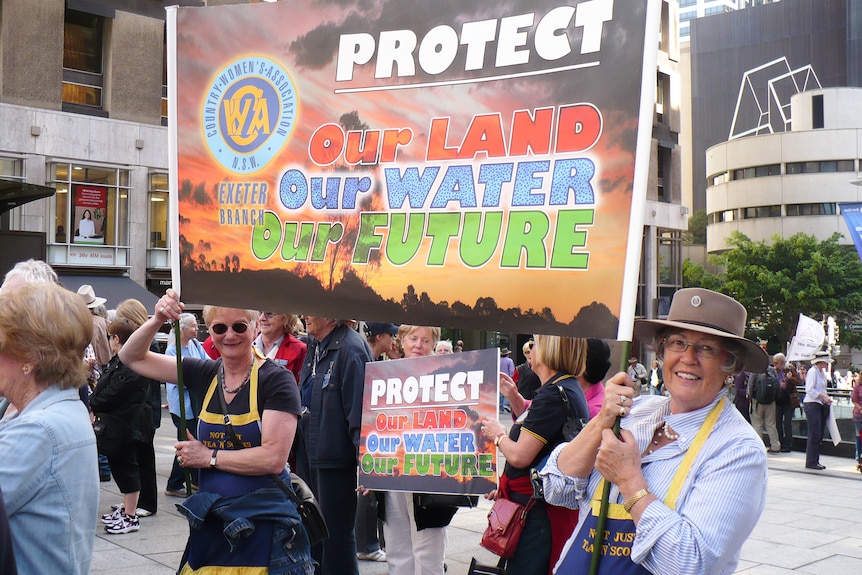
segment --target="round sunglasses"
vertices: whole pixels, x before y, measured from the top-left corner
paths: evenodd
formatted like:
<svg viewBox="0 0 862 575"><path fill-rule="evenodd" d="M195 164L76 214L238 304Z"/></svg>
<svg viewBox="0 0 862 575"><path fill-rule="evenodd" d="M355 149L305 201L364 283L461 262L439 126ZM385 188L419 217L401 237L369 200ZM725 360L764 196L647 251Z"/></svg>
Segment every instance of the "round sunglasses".
<svg viewBox="0 0 862 575"><path fill-rule="evenodd" d="M215 334L222 335L226 333L229 327L237 334L242 334L246 332L249 328L249 324L244 322L237 322L229 326L223 323L219 323L213 324L210 328Z"/></svg>

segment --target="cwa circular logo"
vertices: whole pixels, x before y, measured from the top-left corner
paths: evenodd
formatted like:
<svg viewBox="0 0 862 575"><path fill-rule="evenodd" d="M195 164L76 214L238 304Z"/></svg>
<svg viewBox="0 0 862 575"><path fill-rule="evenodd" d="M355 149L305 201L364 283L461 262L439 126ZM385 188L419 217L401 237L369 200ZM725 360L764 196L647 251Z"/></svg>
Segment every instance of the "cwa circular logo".
<svg viewBox="0 0 862 575"><path fill-rule="evenodd" d="M286 142L294 128L297 104L295 85L289 74L279 63L264 57L246 57L232 62L219 71L209 86L203 106L203 126L206 143L211 153L223 167L235 173L248 174L261 170L270 162Z"/></svg>

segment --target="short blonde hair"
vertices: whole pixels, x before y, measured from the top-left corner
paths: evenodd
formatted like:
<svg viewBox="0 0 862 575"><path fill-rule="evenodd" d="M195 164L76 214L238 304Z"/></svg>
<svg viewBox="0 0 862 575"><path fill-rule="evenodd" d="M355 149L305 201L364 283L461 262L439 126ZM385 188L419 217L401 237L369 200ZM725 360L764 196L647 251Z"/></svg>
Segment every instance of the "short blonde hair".
<svg viewBox="0 0 862 575"><path fill-rule="evenodd" d="M534 335L535 344L532 355L533 362L547 367L553 370L577 376L581 376L585 371L587 351L587 340L583 338L576 338L546 335Z"/></svg>
<svg viewBox="0 0 862 575"><path fill-rule="evenodd" d="M139 300L133 299L126 299L117 306L115 319L125 319L135 327L135 329L140 328L149 318L146 308Z"/></svg>
<svg viewBox="0 0 862 575"><path fill-rule="evenodd" d="M441 328L437 327L402 324L399 326L398 335L399 340L404 340L402 339L416 330L424 328L429 330L433 339L432 348L435 347L441 336Z"/></svg>
<svg viewBox="0 0 862 575"><path fill-rule="evenodd" d="M404 357L404 351L402 343L404 338L405 337L417 329L425 328L430 330L433 341L431 346L433 351L441 335L441 330L439 327L421 326L406 324L401 324L398 329L398 332L395 341L396 350L401 357Z"/></svg>
<svg viewBox="0 0 862 575"><path fill-rule="evenodd" d="M249 323L253 328L259 317L259 311L248 309L242 309L219 306L206 305L204 308L202 313L205 325L209 329L216 316L224 311L240 311L244 313Z"/></svg>
<svg viewBox="0 0 862 575"><path fill-rule="evenodd" d="M4 333L3 353L35 366L35 381L44 388L57 383L61 389L79 388L86 383L89 370L83 359L85 351L93 337L93 318L86 306L77 294L53 284L29 285L26 289L11 290L0 297L0 329Z"/></svg>

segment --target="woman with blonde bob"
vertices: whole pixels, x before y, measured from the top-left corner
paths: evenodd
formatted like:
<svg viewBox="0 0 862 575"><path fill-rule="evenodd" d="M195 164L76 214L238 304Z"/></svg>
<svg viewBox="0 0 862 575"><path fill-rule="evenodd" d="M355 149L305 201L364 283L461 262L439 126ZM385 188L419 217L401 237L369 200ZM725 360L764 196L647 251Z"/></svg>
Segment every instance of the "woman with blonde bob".
<svg viewBox="0 0 862 575"><path fill-rule="evenodd" d="M528 503L534 494L530 477L531 469L539 467L555 447L565 441L562 431L570 414L559 391L561 387L576 418L586 421L589 417L587 402L577 378L585 372L588 347L586 339L543 335L535 335L532 353L532 369L543 383L531 400L527 400L518 392L516 383L504 372L499 375L501 392L510 402L515 423L509 432L498 420L488 418L482 419L482 434L493 441L507 461L497 490L487 496L491 499L504 498L523 505ZM515 575L548 575L577 522L579 511L538 502L531 509L526 518L526 524L514 556L507 563L505 573Z"/></svg>
<svg viewBox="0 0 862 575"><path fill-rule="evenodd" d="M390 575L443 575L444 564L447 541L447 527L458 508L450 506L421 506L418 494L391 491L380 494L379 502L384 522L384 531L386 546L386 557ZM432 354L441 333L440 328L402 324L399 328L398 337L405 359L424 357Z"/></svg>
<svg viewBox="0 0 862 575"><path fill-rule="evenodd" d="M17 409L17 414L0 422L0 481L7 510L19 573L50 573L89 574L94 538L93 521L96 516L99 497L97 449L88 411L79 398L78 389L87 382L88 370L82 359L92 336L92 319L89 311L78 295L55 285L30 285L4 290L0 298L0 395L8 397Z"/></svg>
<svg viewBox="0 0 862 575"><path fill-rule="evenodd" d="M651 395L636 396L633 382L626 373L619 373L607 381L601 410L573 441L554 450L542 472L546 501L580 510L579 524L557 564L556 573L585 573L589 569L597 526L597 513L606 481L610 483L610 508L600 550L599 574L722 575L735 571L743 544L756 524L766 501L767 459L762 440L731 402L727 401L726 379L739 371L765 372L768 356L756 343L744 338L747 314L744 306L726 295L700 288L687 288L675 294L666 320L636 320L633 335L641 341L651 342L663 364L663 380L670 397ZM620 417L622 433L618 439L612 429Z"/></svg>

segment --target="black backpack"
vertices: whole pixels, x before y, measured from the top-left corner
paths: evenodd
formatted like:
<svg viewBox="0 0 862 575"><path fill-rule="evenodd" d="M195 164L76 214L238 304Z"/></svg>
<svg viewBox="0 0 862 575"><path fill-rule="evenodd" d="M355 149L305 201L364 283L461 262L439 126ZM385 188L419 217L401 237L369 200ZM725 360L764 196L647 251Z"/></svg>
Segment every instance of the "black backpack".
<svg viewBox="0 0 862 575"><path fill-rule="evenodd" d="M757 374L754 381L752 396L757 403L766 405L774 403L780 387L777 374L773 367L769 367L765 373Z"/></svg>

